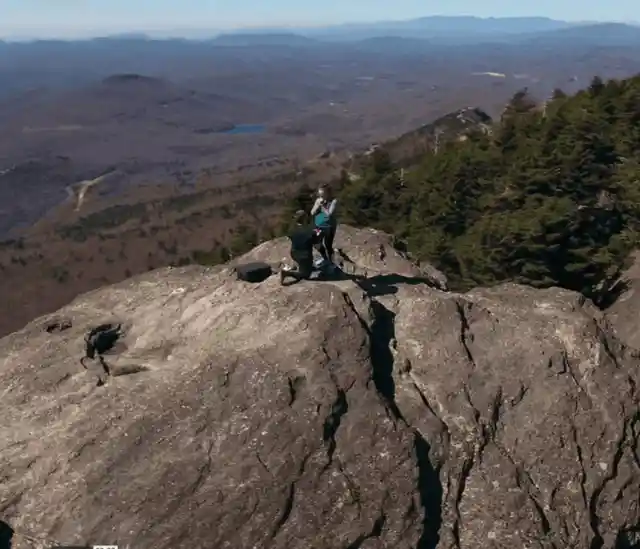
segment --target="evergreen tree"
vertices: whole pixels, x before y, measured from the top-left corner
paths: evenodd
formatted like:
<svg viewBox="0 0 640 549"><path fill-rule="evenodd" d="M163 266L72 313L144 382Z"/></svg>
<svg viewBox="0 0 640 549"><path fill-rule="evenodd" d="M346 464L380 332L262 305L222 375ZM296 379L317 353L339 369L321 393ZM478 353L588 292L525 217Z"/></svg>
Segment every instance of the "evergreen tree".
<svg viewBox="0 0 640 549"><path fill-rule="evenodd" d="M599 302L633 249L639 246L640 216L640 77L619 81L594 78L588 88L570 97L556 89L541 110L524 89L514 95L488 136L480 132L462 141L441 142L437 155L426 147L408 167L408 174L401 182L395 160L383 147L369 155L359 178L352 178L344 171L338 182L341 221L386 230L406 240L410 251L420 259L429 260L448 274L453 288L463 290L473 286L510 280L540 287L556 285L579 291ZM306 190L292 200L289 211L306 201Z"/></svg>

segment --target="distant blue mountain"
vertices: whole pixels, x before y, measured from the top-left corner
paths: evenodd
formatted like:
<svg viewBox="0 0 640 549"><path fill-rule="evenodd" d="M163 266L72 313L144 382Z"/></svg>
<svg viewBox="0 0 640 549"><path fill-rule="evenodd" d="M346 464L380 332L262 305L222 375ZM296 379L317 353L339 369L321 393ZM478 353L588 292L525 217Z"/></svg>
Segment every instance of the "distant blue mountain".
<svg viewBox="0 0 640 549"><path fill-rule="evenodd" d="M598 23L575 26L569 28L541 33L533 33L523 34L517 37L517 41L523 43L530 43L536 46L557 44L555 43L571 44L577 47L582 47L586 46L595 47L640 47L640 27L633 25L618 23Z"/></svg>
<svg viewBox="0 0 640 549"><path fill-rule="evenodd" d="M247 47L252 46L296 46L300 47L317 45L318 41L312 38L303 35L289 32L248 32L243 32L222 34L211 40L211 43L220 46L243 46Z"/></svg>
<svg viewBox="0 0 640 549"><path fill-rule="evenodd" d="M435 16L405 21L364 24L350 24L309 29L301 28L294 33L280 29L242 31L220 35L210 42L216 45L241 46L326 47L327 43L351 45L363 50L392 53L412 53L440 47L467 46L486 43L543 46L557 44L577 46L616 47L640 46L640 27L621 23L573 23L540 17L502 18L448 17Z"/></svg>
<svg viewBox="0 0 640 549"><path fill-rule="evenodd" d="M102 51L113 56L125 52L131 56L143 54L196 54L218 46L252 48L258 53L262 47L274 51L293 48L305 50L335 48L355 48L361 51L394 54L423 53L453 46L470 47L482 44L511 44L515 46L550 47L557 45L579 47L640 47L640 26L617 23L573 23L540 17L500 18L456 17L435 16L403 21L348 24L317 28L279 29L275 28L243 30L220 34L206 39L190 40L184 33L180 38L174 33L173 38L155 39L143 33L131 33L96 38L82 41L42 40L26 43L0 42L0 60L12 60L11 65L20 64L22 57L45 56L64 53L74 58L82 57L85 53ZM79 42L83 42L83 50L76 47Z"/></svg>
<svg viewBox="0 0 640 549"><path fill-rule="evenodd" d="M438 39L453 38L459 41L466 37L476 39L481 36L502 35L512 35L566 29L576 25L572 23L543 17L483 18L468 16L431 16L402 21L386 21L371 23L358 23L330 26L319 28L301 28L296 31L306 36L327 40L343 40L354 41L387 36L418 39Z"/></svg>

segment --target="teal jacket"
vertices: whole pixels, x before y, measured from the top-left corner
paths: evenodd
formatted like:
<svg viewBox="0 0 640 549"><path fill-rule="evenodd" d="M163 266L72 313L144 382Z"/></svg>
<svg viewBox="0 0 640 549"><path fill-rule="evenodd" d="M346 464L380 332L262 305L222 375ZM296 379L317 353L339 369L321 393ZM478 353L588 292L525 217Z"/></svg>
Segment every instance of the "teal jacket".
<svg viewBox="0 0 640 549"><path fill-rule="evenodd" d="M337 226L337 222L335 213L337 204L337 199L332 200L327 207L323 206L319 198L314 205L311 212L312 216L314 216L314 223L317 228L326 229Z"/></svg>

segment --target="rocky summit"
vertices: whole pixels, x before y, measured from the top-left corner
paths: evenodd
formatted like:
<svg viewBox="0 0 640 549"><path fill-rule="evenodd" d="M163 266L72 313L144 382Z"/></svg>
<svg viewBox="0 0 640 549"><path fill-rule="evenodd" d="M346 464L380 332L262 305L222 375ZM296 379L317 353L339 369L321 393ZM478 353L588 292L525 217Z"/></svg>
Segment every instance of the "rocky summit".
<svg viewBox="0 0 640 549"><path fill-rule="evenodd" d="M158 270L82 296L54 314L40 318L0 341L0 510L4 549L50 548L58 545L109 544L138 549L569 549L640 548L639 351L635 299L624 295L609 312L602 312L579 294L556 288L541 290L510 284L460 294L447 291L446 278L432 267L415 263L393 246L393 238L382 233L342 226L336 239L344 275L282 287L276 275L256 285L238 280L232 263L214 269L194 266ZM262 261L278 266L288 252L286 239L265 242L235 262ZM105 337L85 357L90 330ZM637 279L630 275L627 292L633 292Z"/></svg>

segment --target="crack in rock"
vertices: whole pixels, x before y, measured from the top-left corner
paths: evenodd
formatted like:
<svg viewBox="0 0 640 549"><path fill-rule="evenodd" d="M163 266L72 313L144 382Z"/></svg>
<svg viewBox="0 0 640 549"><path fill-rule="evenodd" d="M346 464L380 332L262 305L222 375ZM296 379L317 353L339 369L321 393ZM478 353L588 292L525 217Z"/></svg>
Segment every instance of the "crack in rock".
<svg viewBox="0 0 640 549"><path fill-rule="evenodd" d="M288 520L292 512L294 503L296 486L297 480L288 483L287 492L284 504L279 516L275 523L269 538L274 539L286 523Z"/></svg>
<svg viewBox="0 0 640 549"><path fill-rule="evenodd" d="M395 327L395 314L375 299L371 299L371 309L373 320L371 327L362 319L352 303L348 302L369 336L374 385L395 420L403 423L413 431L415 464L418 471L418 484L417 488L423 510L422 531L416 549L435 549L439 541L439 533L442 522L442 509L443 487L439 477L439 469L433 467L429 455L430 446L419 430L411 426L404 417L395 399L395 383L393 375L395 360L392 350L393 344L396 340ZM354 541L353 549L357 549L368 537ZM422 400L426 402L424 395Z"/></svg>
<svg viewBox="0 0 640 549"><path fill-rule="evenodd" d="M430 403L426 395L419 385L413 377L411 380L411 385L417 393L420 398L423 405L430 413L439 423L442 430L443 436L445 437L445 441L444 445L448 446L451 438L451 434L448 425L442 419L438 414L434 408Z"/></svg>
<svg viewBox="0 0 640 549"><path fill-rule="evenodd" d="M455 517L452 527L452 533L456 547L460 549L461 545L460 530L463 524L462 515L460 511L460 506L464 492L466 488L466 484L474 464L474 456L469 452L465 457L462 463L459 474L456 479L456 491L454 496L453 507Z"/></svg>
<svg viewBox="0 0 640 549"><path fill-rule="evenodd" d="M540 520L542 532L544 536L548 536L552 531L550 520L547 516L543 507L539 500L540 499L539 495L534 495L533 492L537 492L538 490L536 485L528 472L524 470L521 466L515 464L516 470L516 485L526 494L537 514Z"/></svg>
<svg viewBox="0 0 640 549"><path fill-rule="evenodd" d="M571 431L572 441L575 447L579 465L580 469L580 485L581 493L585 509L588 509L588 499L586 489L587 475L583 457L583 453L582 448L578 440L578 436L577 431L573 423L570 427Z"/></svg>
<svg viewBox="0 0 640 549"><path fill-rule="evenodd" d="M336 435L343 417L348 411L348 404L346 396L346 391L336 387L337 393L335 400L332 405L330 413L326 418L323 425L323 441L327 446L327 456L328 460L325 469L329 468L332 463L334 454L337 446Z"/></svg>
<svg viewBox="0 0 640 549"><path fill-rule="evenodd" d="M287 403L289 407L293 406L294 402L298 399L305 383L305 377L300 375L293 377L287 377L288 403Z"/></svg>
<svg viewBox="0 0 640 549"><path fill-rule="evenodd" d="M461 325L460 334L460 341L470 364L475 368L477 367L476 363L470 348L469 343L473 341L473 335L470 329L470 325L466 313L465 308L469 308L473 305L465 300L456 299L454 301Z"/></svg>
<svg viewBox="0 0 640 549"><path fill-rule="evenodd" d="M352 503L356 505L359 515L362 509L361 502L361 497L360 492L358 487L346 472L342 463L337 457L335 461L338 470L345 480L346 485L352 500Z"/></svg>
<svg viewBox="0 0 640 549"><path fill-rule="evenodd" d="M273 544L279 532L283 529L290 517L293 511L295 500L297 484L305 473L307 463L313 454L312 452L305 455L301 461L300 465L297 472L296 477L293 481L289 482L287 486L285 500L279 515L268 536L269 541Z"/></svg>
<svg viewBox="0 0 640 549"><path fill-rule="evenodd" d="M372 528L369 533L360 535L357 539L346 547L346 549L360 549L364 543L366 541L373 538L378 538L381 536L384 525L386 521L386 516L383 512L375 521Z"/></svg>
<svg viewBox="0 0 640 549"><path fill-rule="evenodd" d="M610 468L610 472L604 477L599 485L594 490L589 501L589 508L590 522L594 535L590 545L590 549L601 549L605 546L605 541L600 528L601 519L598 515L598 505L599 499L609 482L613 481L618 475L618 468L623 456L627 440L627 430L629 426L629 420L624 420L620 435L616 443L616 447Z"/></svg>
<svg viewBox="0 0 640 549"><path fill-rule="evenodd" d="M516 485L528 499L540 521L540 525L544 539L550 549L564 549L567 545L566 539L562 539L561 532L568 530L561 520L559 523L554 515L548 515L544 507L540 502L541 498L540 494L540 490L528 472L519 464L515 461L506 449L494 441L495 446L503 457L510 463L515 473L515 479Z"/></svg>

